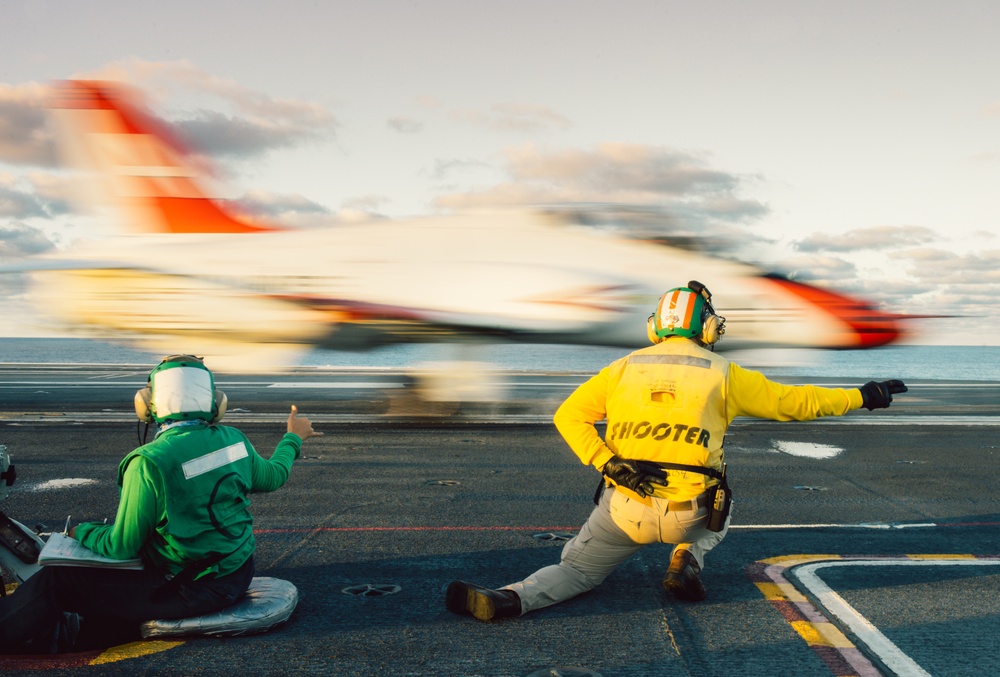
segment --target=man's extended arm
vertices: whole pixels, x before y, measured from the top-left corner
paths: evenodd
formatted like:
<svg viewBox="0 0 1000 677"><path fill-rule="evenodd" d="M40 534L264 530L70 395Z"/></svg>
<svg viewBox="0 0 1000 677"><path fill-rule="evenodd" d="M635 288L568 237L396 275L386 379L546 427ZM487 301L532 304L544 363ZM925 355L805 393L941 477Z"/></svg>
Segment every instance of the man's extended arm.
<svg viewBox="0 0 1000 677"><path fill-rule="evenodd" d="M159 499L162 483L155 465L141 456L135 456L127 466L122 479L122 490L117 514L113 524L83 523L74 528L74 537L97 554L115 559L127 559L139 556L140 550L153 531L163 506Z"/></svg>
<svg viewBox="0 0 1000 677"><path fill-rule="evenodd" d="M258 492L268 492L276 490L286 482L289 476L294 459L299 456L303 439L292 433L286 433L280 441L269 459L265 459L254 452L252 470L252 490Z"/></svg>
<svg viewBox="0 0 1000 677"><path fill-rule="evenodd" d="M727 417L730 422L737 416L749 416L784 421L795 420L806 421L825 416L839 416L865 405L866 400L860 388L829 388L812 385L793 386L777 383L769 380L757 371L745 369L734 363L730 363L727 404ZM887 399L881 406L887 406L892 395L886 395ZM905 386L898 382L901 389L892 392L905 392ZM876 391L879 384L875 384Z"/></svg>

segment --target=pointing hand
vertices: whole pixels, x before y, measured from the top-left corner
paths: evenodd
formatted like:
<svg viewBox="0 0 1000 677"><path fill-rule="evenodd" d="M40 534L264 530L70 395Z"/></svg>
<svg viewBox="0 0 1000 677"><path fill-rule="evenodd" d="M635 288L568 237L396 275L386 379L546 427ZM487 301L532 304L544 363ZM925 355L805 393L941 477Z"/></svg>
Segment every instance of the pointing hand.
<svg viewBox="0 0 1000 677"><path fill-rule="evenodd" d="M909 390L901 380L889 380L881 382L870 381L860 388L863 399L863 406L869 410L881 408L887 408L892 401L892 395L906 392Z"/></svg>
<svg viewBox="0 0 1000 677"><path fill-rule="evenodd" d="M291 405L291 410L287 425L287 432L298 435L303 441L314 436L321 436L325 433L314 431L311 423L307 417L298 415L297 409L296 405Z"/></svg>

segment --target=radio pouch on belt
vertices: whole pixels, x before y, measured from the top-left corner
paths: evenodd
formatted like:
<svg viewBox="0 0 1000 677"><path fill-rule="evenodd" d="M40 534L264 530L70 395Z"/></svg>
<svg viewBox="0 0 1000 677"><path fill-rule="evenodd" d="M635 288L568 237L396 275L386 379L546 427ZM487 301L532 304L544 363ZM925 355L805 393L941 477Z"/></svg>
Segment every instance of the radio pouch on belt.
<svg viewBox="0 0 1000 677"><path fill-rule="evenodd" d="M708 516L706 528L713 532L720 532L724 527L730 512L732 500L732 493L725 474L726 464L722 465L722 475L719 483L708 490L708 503L707 508Z"/></svg>

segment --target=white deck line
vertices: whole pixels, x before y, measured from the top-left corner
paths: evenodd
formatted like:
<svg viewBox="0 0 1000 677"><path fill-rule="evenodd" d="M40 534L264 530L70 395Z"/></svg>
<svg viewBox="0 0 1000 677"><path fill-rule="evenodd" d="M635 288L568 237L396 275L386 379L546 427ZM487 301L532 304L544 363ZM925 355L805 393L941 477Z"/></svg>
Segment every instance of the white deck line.
<svg viewBox="0 0 1000 677"><path fill-rule="evenodd" d="M830 561L799 565L793 568L794 577L811 593L823 610L843 623L866 648L873 655L895 674L901 677L930 677L930 674L903 652L871 623L821 580L816 572L821 569L831 567L857 566L979 566L1000 565L1000 560L978 559L921 559L900 558L894 559Z"/></svg>
<svg viewBox="0 0 1000 677"><path fill-rule="evenodd" d="M856 529L886 530L895 529L928 528L935 528L942 525L935 523L814 523L812 524L731 524L728 529L760 529L764 530L781 529L814 529L823 528Z"/></svg>

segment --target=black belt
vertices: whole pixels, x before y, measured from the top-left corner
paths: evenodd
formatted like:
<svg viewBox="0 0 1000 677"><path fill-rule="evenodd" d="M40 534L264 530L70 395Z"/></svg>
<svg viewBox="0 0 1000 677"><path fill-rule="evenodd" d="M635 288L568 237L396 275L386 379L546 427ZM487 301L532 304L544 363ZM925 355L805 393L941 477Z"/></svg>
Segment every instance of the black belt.
<svg viewBox="0 0 1000 677"><path fill-rule="evenodd" d="M694 510L701 508L706 507L708 503L708 499L706 494L702 494L693 499L685 501L668 501L668 511L675 512L679 511Z"/></svg>
<svg viewBox="0 0 1000 677"><path fill-rule="evenodd" d="M708 504L708 498L706 494L702 494L694 498L683 501L668 501L667 508L669 512L688 511L694 511L701 507L706 507ZM622 491L631 500L636 500L651 508L655 496L640 496L634 491L619 485L614 485L615 491ZM599 488L599 492L595 497L595 504L599 499L600 491L604 486L604 481L602 477L602 483Z"/></svg>
<svg viewBox="0 0 1000 677"><path fill-rule="evenodd" d="M667 484L667 469L693 472L724 481L724 473L712 468L682 464L670 463L659 463L650 461L636 460L637 464L648 473L658 476L663 480L663 485ZM707 503L707 496L703 495L689 501L669 502L667 511L680 511L705 507ZM607 484L606 478L602 475L593 499L595 505L599 504L600 498ZM646 505L651 505L650 497L639 497L633 490L627 490ZM695 499L697 507L690 507Z"/></svg>

